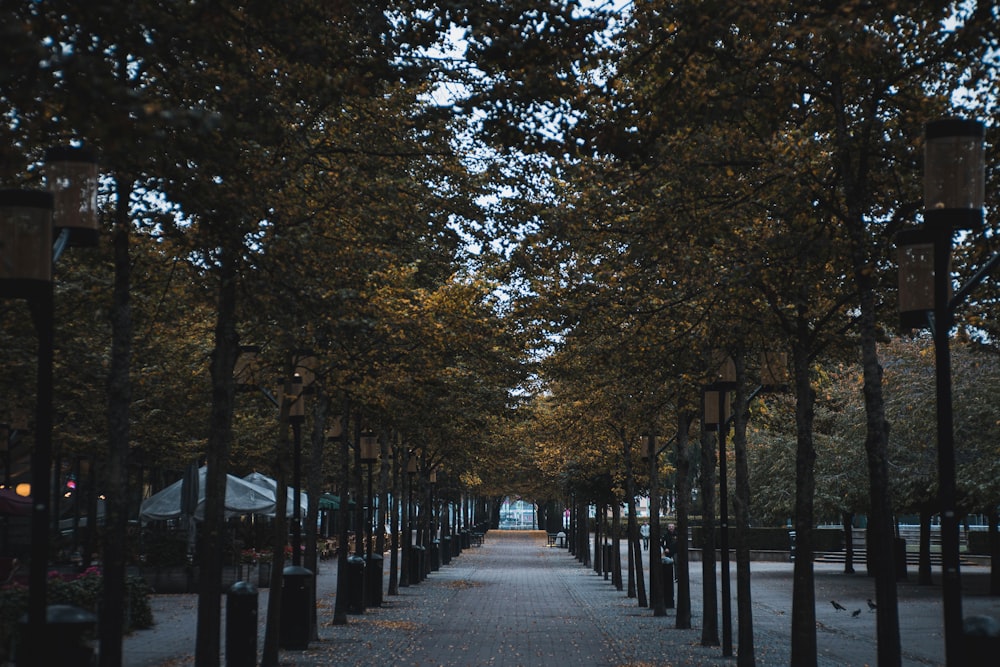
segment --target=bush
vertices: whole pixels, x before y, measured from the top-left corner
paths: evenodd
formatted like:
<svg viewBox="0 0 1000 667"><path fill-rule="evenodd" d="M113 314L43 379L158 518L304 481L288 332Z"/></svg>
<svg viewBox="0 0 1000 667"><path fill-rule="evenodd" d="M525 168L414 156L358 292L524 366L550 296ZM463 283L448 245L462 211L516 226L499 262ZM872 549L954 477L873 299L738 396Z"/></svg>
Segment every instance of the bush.
<svg viewBox="0 0 1000 667"><path fill-rule="evenodd" d="M153 567L184 565L188 564L187 555L187 541L184 535L174 532L151 531L144 536L142 548L144 558L142 565Z"/></svg>
<svg viewBox="0 0 1000 667"><path fill-rule="evenodd" d="M93 567L78 575L63 575L53 571L50 575L47 588L48 604L68 604L99 614L103 587L103 578L100 569ZM19 621L28 611L28 587L20 584L12 584L0 589L0 663L8 659L13 641L18 631ZM128 606L126 610L125 632L152 626L153 620L149 601L150 589L142 577L128 576L126 580L126 593Z"/></svg>

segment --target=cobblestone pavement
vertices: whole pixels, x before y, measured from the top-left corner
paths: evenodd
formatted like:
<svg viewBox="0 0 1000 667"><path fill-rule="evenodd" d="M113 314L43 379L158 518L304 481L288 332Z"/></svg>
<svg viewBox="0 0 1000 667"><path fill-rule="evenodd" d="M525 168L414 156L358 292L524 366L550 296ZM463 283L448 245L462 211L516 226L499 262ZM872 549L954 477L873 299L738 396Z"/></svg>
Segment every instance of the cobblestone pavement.
<svg viewBox="0 0 1000 667"><path fill-rule="evenodd" d="M481 548L467 549L419 584L401 588L399 596L385 596L383 606L349 617L348 625L332 625L335 567L322 571L317 579L319 636L306 650L281 650L281 667L306 667L362 665L530 667L554 665L628 667L684 665L735 665L735 658L723 658L719 646L701 646L701 564L691 563L693 629L676 630L673 611L659 618L560 548L546 547L543 532L490 531ZM863 573L844 575L842 565L816 563L817 637L820 666L875 665L875 614L868 610L866 600L874 596L874 581ZM158 595L153 597L155 628L134 633L125 640L125 667L172 667L193 664L197 601L194 595ZM788 563L752 563L754 650L757 665L790 665L789 649L792 566ZM899 589L903 665L943 665L942 617L940 587L900 582ZM963 568L963 610L966 615L982 614L1000 617L1000 600L985 595L989 570L979 567ZM265 619L267 591L260 591L260 621ZM848 609L840 612L829 603L834 598ZM733 638L738 637L733 599ZM263 627L257 637L263 643ZM735 567L732 576L735 597Z"/></svg>

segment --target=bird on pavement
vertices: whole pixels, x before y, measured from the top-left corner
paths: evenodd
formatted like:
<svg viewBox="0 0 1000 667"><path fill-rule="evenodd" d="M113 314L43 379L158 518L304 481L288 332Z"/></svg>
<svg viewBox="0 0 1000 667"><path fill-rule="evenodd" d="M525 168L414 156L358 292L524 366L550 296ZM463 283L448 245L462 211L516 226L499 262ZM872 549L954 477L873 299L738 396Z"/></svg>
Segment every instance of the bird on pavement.
<svg viewBox="0 0 1000 667"><path fill-rule="evenodd" d="M877 607L877 605L870 599L868 599L867 602L868 608L869 606L870 611L875 611Z"/></svg>
<svg viewBox="0 0 1000 667"><path fill-rule="evenodd" d="M861 611L860 607L859 609L856 610L852 612L851 616L856 618L857 617L860 615Z"/></svg>
<svg viewBox="0 0 1000 667"><path fill-rule="evenodd" d="M831 600L830 602L836 610L846 610L846 608L834 600Z"/></svg>

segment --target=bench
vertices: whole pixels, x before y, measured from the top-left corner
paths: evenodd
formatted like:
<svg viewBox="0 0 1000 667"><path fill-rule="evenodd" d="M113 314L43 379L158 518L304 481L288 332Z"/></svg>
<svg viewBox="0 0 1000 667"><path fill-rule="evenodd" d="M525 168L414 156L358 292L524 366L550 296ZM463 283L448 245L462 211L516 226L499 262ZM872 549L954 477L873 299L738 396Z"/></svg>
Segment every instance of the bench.
<svg viewBox="0 0 1000 667"><path fill-rule="evenodd" d="M556 545L557 533L547 533L547 547L553 547Z"/></svg>
<svg viewBox="0 0 1000 667"><path fill-rule="evenodd" d="M484 533L474 532L470 536L470 541L472 546L476 547L480 547L483 545Z"/></svg>

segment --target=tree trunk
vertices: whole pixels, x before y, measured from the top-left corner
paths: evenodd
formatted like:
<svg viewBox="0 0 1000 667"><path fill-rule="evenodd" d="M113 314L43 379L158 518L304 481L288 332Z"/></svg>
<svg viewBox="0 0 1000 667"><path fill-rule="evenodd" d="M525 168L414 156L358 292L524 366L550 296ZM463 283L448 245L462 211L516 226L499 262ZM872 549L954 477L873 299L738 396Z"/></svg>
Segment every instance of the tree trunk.
<svg viewBox="0 0 1000 667"><path fill-rule="evenodd" d="M990 562L991 566L990 575L990 594L994 596L1000 595L1000 533L998 533L998 525L1000 525L1000 515L995 506L988 511L989 531L988 544L990 555Z"/></svg>
<svg viewBox="0 0 1000 667"><path fill-rule="evenodd" d="M688 539L689 535L689 518L691 491L690 478L690 462L688 444L688 432L692 417L679 411L677 415L677 430L674 449L675 455L677 498L676 497L677 539L677 552L674 565L677 584L675 607L675 628L680 629L691 629L691 604Z"/></svg>
<svg viewBox="0 0 1000 667"><path fill-rule="evenodd" d="M932 585L932 578L931 555L930 549L931 545L931 512L927 507L922 507L920 513L920 537L918 569L918 585Z"/></svg>
<svg viewBox="0 0 1000 667"><path fill-rule="evenodd" d="M360 446L361 430L360 416L354 421L353 440L354 444L352 457L353 463L352 487L354 494L358 499L355 506L355 554L360 557L364 557L366 550L365 540L367 532L365 528L367 520L366 513L367 498L365 498Z"/></svg>
<svg viewBox="0 0 1000 667"><path fill-rule="evenodd" d="M603 562L601 544L602 536L603 538L604 519L606 515L603 505L599 504L596 506L593 548L593 569L599 576L602 572Z"/></svg>
<svg viewBox="0 0 1000 667"><path fill-rule="evenodd" d="M800 320L800 331L793 348L795 389L796 393L796 424L797 438L795 518L796 544L793 577L791 650L791 664L797 667L814 667L817 663L817 652L813 558L814 550L812 533L815 484L814 467L816 457L813 440L813 428L815 393L811 385L810 365L812 358L807 348L809 337L808 325Z"/></svg>
<svg viewBox="0 0 1000 667"><path fill-rule="evenodd" d="M856 276L861 304L861 320L860 324L866 418L866 438L865 442L869 472L870 498L869 541L867 545L874 566L877 613L878 663L880 667L897 667L902 664L894 555L892 511L889 493L888 460L888 424L885 419L882 391L882 372L877 353L877 326L875 297L870 278L863 267L858 266L859 257L856 261Z"/></svg>
<svg viewBox="0 0 1000 667"><path fill-rule="evenodd" d="M342 421L342 425L339 441L339 457L341 465L339 489L339 508L337 512L338 524L338 565L333 625L344 625L348 622L347 613L349 594L349 575L348 571L349 541L349 510L350 466L349 423L350 405L348 400L344 400L340 413Z"/></svg>
<svg viewBox="0 0 1000 667"><path fill-rule="evenodd" d="M313 426L310 439L309 460L304 486L309 500L303 529L306 547L304 566L312 572L311 584L313 604L310 605L310 641L318 641L318 611L315 602L317 598L317 584L319 572L319 558L316 527L319 514L319 499L322 493L323 483L322 467L326 439L325 435L328 416L328 402L322 387L315 384L316 400L312 401L313 409Z"/></svg>
<svg viewBox="0 0 1000 667"><path fill-rule="evenodd" d="M612 551L612 562L608 564L612 569L612 579L616 590L622 591L624 587L622 580L622 571L620 554L621 532L621 503L616 501L613 507Z"/></svg>
<svg viewBox="0 0 1000 667"><path fill-rule="evenodd" d="M401 494L400 499L402 510L400 514L400 548L401 552L399 576L399 587L408 587L410 583L410 558L412 558L411 544L412 534L410 528L412 524L412 479L408 471L410 454L408 446L398 453L399 462L397 471L401 479Z"/></svg>
<svg viewBox="0 0 1000 667"><path fill-rule="evenodd" d="M877 608L877 651L879 667L899 667L901 658L891 505L888 474L888 431L882 387L883 378L877 350L879 322L873 266L882 258L873 255L871 237L866 223L867 203L871 198L865 155L856 155L851 139L861 130L847 127L847 113L842 106L835 106L834 145L847 211L843 221L850 239L850 255L859 308L858 328L860 339L866 423L865 445L869 475L870 496L869 537L867 548L875 574L875 593ZM835 105L845 99L840 80L832 82ZM866 122L876 132L876 114L872 113Z"/></svg>
<svg viewBox="0 0 1000 667"><path fill-rule="evenodd" d="M633 533L632 542L633 546L632 549L634 557L635 577L635 593L637 597L637 605L640 607L647 607L649 603L646 592L642 554L642 548L640 542L637 525L632 528ZM633 502L632 511L636 510Z"/></svg>
<svg viewBox="0 0 1000 667"><path fill-rule="evenodd" d="M844 533L845 551L845 565L844 570L845 574L853 574L855 571L853 564L854 560L853 521L854 513L846 512L842 512L842 525Z"/></svg>
<svg viewBox="0 0 1000 667"><path fill-rule="evenodd" d="M715 513L716 509L716 439L707 431L702 428L701 447L701 494L702 528L703 624L700 644L707 646L715 646L720 645L716 569Z"/></svg>
<svg viewBox="0 0 1000 667"><path fill-rule="evenodd" d="M400 573L399 562L401 519L401 504L400 463L401 453L396 451L392 459L391 468L391 487L392 491L388 504L391 534L390 535L390 569L387 595L398 595L398 584Z"/></svg>
<svg viewBox="0 0 1000 667"><path fill-rule="evenodd" d="M115 223L112 241L114 254L114 278L113 299L110 317L112 330L111 353L108 386L109 454L105 466L101 466L106 494L105 507L106 515L105 538L103 542L103 599L102 618L99 627L99 667L121 667L123 658L122 643L125 616L126 540L129 492L127 463L130 437L129 409L131 397L130 371L133 329L130 293L131 278L130 243L130 222L127 207L128 196L121 196L114 212ZM132 193L132 180L118 180L115 189L121 194ZM88 530L97 523L88 518Z"/></svg>
<svg viewBox="0 0 1000 667"><path fill-rule="evenodd" d="M625 453L626 487L628 515L627 526L627 533L629 552L627 597L638 597L638 607L647 607L646 593L643 573L642 550L641 548L635 499L637 494L634 467L632 458L633 452L632 448L626 443Z"/></svg>
<svg viewBox="0 0 1000 667"><path fill-rule="evenodd" d="M260 667L277 667L280 663L279 653L281 612L283 599L283 573L285 562L285 546L288 534L287 507L287 456L277 455L276 503L273 530L272 565L266 614L265 635ZM289 406L287 401L282 401L279 416L280 434L277 446L278 452L287 452L291 448L288 439L288 416Z"/></svg>
<svg viewBox="0 0 1000 667"><path fill-rule="evenodd" d="M667 615L663 591L663 577L661 553L660 498L661 498L658 475L659 465L657 453L658 449L657 437L651 434L648 439L650 485L649 486L650 514L650 603L654 616L658 617Z"/></svg>
<svg viewBox="0 0 1000 667"><path fill-rule="evenodd" d="M742 353L734 356L737 378L734 407L734 456L736 493L734 499L735 549L737 576L737 666L742 667L755 667L755 655L752 612L750 553L748 544L750 491L746 430L749 413L746 386L745 357Z"/></svg>
<svg viewBox="0 0 1000 667"><path fill-rule="evenodd" d="M204 520L202 524L202 545L195 658L196 667L219 667L221 648L221 586L223 531L225 527L224 504L232 430L232 420L235 389L233 371L238 350L238 336L236 332L237 274L237 249L223 244L219 252L219 293L214 345L211 361L211 408L207 452L207 465Z"/></svg>
<svg viewBox="0 0 1000 667"><path fill-rule="evenodd" d="M396 568L398 564L396 551L398 546L396 519L396 501L397 493L390 442L391 434L383 433L380 439L380 453L379 502L379 538L377 544L377 553L384 555L387 546L384 527L388 524L391 530L389 547L390 555L390 573L387 588L387 594L392 595L398 594L395 583Z"/></svg>

